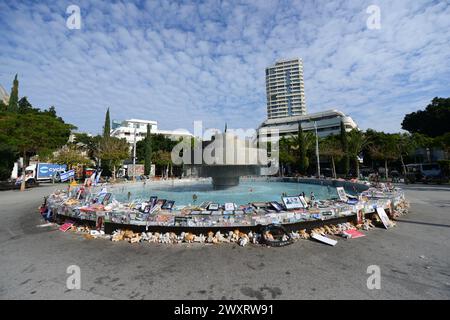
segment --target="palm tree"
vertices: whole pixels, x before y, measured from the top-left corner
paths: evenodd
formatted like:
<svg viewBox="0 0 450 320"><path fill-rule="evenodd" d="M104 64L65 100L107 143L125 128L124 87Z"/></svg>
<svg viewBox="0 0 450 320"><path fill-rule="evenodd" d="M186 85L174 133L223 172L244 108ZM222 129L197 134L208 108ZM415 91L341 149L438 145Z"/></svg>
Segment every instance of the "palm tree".
<svg viewBox="0 0 450 320"><path fill-rule="evenodd" d="M337 161L343 157L344 153L342 149L341 144L337 136L331 135L323 139L321 139L319 147L320 151L320 154L326 156L330 157L332 166L332 172L333 178L337 178L336 168L335 163Z"/></svg>
<svg viewBox="0 0 450 320"><path fill-rule="evenodd" d="M347 135L348 149L348 154L351 160L353 160L355 164L356 174L357 178L359 178L360 174L359 164L359 160L358 158L362 151L364 147L368 144L368 140L363 132L356 129L351 130Z"/></svg>
<svg viewBox="0 0 450 320"><path fill-rule="evenodd" d="M299 123L299 128L298 135L290 138L291 149L297 153L299 166L299 170L301 174L306 174L309 164L308 152L311 151L315 140L314 135L310 132L305 132L301 129L301 125Z"/></svg>
<svg viewBox="0 0 450 320"><path fill-rule="evenodd" d="M398 159L398 152L394 135L380 132L371 131L366 132L370 134L370 143L368 147L370 153L373 158L377 159L384 160L384 167L386 181L388 178L388 161L390 161Z"/></svg>

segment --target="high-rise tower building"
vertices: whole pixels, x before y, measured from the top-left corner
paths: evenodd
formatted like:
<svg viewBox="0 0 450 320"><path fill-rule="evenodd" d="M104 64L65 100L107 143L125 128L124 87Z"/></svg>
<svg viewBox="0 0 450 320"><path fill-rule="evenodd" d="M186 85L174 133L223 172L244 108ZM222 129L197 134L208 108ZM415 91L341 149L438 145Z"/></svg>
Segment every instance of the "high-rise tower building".
<svg viewBox="0 0 450 320"><path fill-rule="evenodd" d="M303 63L301 59L292 59L290 60L277 61L273 66L266 68L266 86L268 119L273 119L291 116L306 115L306 107L304 91L303 70Z"/></svg>

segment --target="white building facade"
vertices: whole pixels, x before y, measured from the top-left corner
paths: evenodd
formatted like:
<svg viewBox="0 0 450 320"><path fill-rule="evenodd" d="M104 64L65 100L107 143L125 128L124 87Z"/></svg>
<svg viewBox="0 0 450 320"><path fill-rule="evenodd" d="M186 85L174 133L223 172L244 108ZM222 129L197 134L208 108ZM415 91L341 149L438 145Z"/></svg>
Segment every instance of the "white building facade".
<svg viewBox="0 0 450 320"><path fill-rule="evenodd" d="M150 132L153 134L161 134L169 138L178 139L186 137L193 137L192 134L185 130L159 130L158 127L157 121L136 119L131 119L122 121L113 120L112 125L111 136L119 138L124 138L128 143L133 144L134 142L135 134L136 132L136 142L144 139L147 133L147 125L150 125Z"/></svg>
<svg viewBox="0 0 450 320"><path fill-rule="evenodd" d="M353 119L342 112L334 109L330 110L305 115L285 117L274 119L269 119L263 122L258 129L258 135L262 137L262 141L265 141L264 136L267 136L273 129L277 130L280 137L289 137L298 134L298 125L300 122L303 131L311 131L314 133L317 126L317 133L319 137L326 137L326 136L340 133L341 120L344 124L346 131L350 131L358 128Z"/></svg>

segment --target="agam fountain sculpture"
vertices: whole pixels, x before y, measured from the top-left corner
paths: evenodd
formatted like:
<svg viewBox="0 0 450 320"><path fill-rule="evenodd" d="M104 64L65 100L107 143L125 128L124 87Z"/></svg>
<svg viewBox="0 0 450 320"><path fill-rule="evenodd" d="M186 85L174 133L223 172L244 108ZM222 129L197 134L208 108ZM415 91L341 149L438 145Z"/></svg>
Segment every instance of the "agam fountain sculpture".
<svg viewBox="0 0 450 320"><path fill-rule="evenodd" d="M258 176L263 174L264 170L267 166L267 151L263 148L258 148L257 143L255 139L243 139L232 133L228 132L214 134L209 141L203 141L197 145L192 150L191 157L194 161L189 164L184 163L184 168L188 175L200 177L211 177L214 189L222 189L238 185L241 176Z"/></svg>

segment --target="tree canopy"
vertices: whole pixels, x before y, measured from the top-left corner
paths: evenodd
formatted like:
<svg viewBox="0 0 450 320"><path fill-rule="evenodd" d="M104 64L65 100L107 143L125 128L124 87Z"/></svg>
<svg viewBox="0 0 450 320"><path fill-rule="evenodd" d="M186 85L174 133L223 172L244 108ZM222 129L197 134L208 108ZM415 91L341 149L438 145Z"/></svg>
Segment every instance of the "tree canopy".
<svg viewBox="0 0 450 320"><path fill-rule="evenodd" d="M77 127L64 122L61 118L57 116L55 108L51 107L47 110L42 110L38 108L34 108L28 101L26 97L18 100L18 81L16 76L13 83L13 87L8 107L0 112L0 149L9 152L8 158L23 156L25 165L27 165L29 157L37 154L41 155L47 155L67 143L69 137L72 130ZM7 168L0 168L4 172L8 171L11 172L13 163L9 162L6 165L11 167Z"/></svg>
<svg viewBox="0 0 450 320"><path fill-rule="evenodd" d="M411 133L418 133L433 137L440 136L450 131L450 98L441 98L435 97L427 107L423 110L419 110L405 115L402 125L402 129L409 131Z"/></svg>

